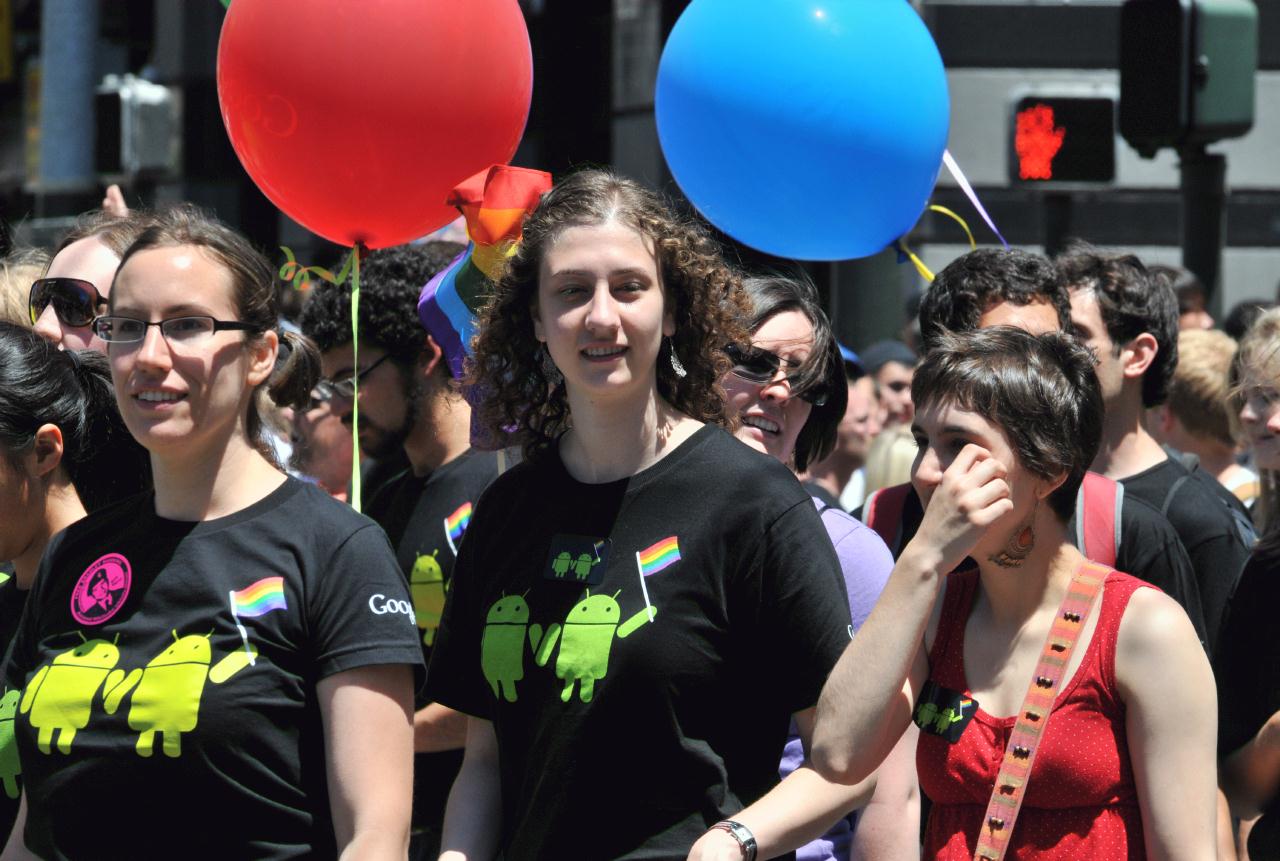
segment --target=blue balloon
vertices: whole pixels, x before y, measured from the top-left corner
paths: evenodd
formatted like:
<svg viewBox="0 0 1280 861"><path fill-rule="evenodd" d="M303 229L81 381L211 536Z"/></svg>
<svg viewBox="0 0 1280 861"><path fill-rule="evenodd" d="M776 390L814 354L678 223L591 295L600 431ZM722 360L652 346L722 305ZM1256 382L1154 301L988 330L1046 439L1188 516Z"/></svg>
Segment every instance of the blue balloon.
<svg viewBox="0 0 1280 861"><path fill-rule="evenodd" d="M924 210L938 175L949 127L949 99L943 63L926 26L905 0L694 0L680 17L665 46L658 71L655 109L659 138L671 172L690 201L719 229L749 246L778 256L811 260L838 260L875 254L909 231Z"/></svg>

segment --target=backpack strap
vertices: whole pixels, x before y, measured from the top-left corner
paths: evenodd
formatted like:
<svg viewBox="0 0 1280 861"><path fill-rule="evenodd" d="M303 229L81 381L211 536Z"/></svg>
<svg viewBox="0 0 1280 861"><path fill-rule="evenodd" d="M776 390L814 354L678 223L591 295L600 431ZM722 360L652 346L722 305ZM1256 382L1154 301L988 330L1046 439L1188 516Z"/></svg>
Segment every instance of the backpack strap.
<svg viewBox="0 0 1280 861"><path fill-rule="evenodd" d="M1010 842L1039 746L1050 718L1054 702L1074 649L1091 613L1095 597L1111 570L1107 567L1084 560L1076 570L1046 639L1032 679L1008 740L983 821L973 861L1002 861Z"/></svg>
<svg viewBox="0 0 1280 861"><path fill-rule="evenodd" d="M902 536L902 522L906 501L913 488L907 483L875 490L868 498L863 509L863 522L875 531L884 541L896 559Z"/></svg>
<svg viewBox="0 0 1280 861"><path fill-rule="evenodd" d="M1121 512L1123 504L1124 488L1122 484L1095 472L1086 472L1077 494L1075 518L1077 547L1089 560L1114 568L1121 539Z"/></svg>

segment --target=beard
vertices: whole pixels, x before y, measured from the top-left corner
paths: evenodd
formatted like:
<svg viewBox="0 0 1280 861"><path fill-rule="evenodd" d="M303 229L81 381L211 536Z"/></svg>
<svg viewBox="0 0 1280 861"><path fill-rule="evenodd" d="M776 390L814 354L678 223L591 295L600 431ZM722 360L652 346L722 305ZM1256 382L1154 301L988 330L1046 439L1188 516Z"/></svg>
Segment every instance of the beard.
<svg viewBox="0 0 1280 861"><path fill-rule="evenodd" d="M359 416L358 438L361 452L367 457L377 460L383 460L396 455L411 432L418 419L423 393L419 387L407 385L405 389L406 407L403 421L398 428L387 428L371 420L364 413ZM353 416L349 413L341 419L346 427L351 428Z"/></svg>

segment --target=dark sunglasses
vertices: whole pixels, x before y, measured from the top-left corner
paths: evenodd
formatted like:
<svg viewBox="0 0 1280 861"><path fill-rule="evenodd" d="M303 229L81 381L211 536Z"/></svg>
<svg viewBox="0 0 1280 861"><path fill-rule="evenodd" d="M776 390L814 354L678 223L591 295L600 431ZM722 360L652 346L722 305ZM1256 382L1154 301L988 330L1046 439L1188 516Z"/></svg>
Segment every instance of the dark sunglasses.
<svg viewBox="0 0 1280 861"><path fill-rule="evenodd" d="M753 346L741 347L731 344L724 349L732 364L731 373L748 382L762 386L767 385L775 379L782 364L782 359L774 353ZM786 380L791 393L814 406L824 406L829 398L825 386L815 386L799 391L800 381L797 376L787 375Z"/></svg>
<svg viewBox="0 0 1280 861"><path fill-rule="evenodd" d="M36 323L47 307L52 306L57 317L62 324L71 327L88 327L97 317L99 307L105 304L106 300L89 281L73 278L58 277L39 279L33 282L29 296L29 313L32 324Z"/></svg>

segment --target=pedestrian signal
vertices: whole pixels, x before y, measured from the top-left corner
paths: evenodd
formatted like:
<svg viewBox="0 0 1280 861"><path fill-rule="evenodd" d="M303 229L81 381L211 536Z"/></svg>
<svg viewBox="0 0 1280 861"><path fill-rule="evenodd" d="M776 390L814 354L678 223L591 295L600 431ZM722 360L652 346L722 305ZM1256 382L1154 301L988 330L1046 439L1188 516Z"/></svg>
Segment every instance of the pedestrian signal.
<svg viewBox="0 0 1280 861"><path fill-rule="evenodd" d="M1027 184L1085 183L1111 183L1115 177L1115 111L1113 98L1093 96L1030 96L1023 97L1014 103L1010 173L1013 182Z"/></svg>

